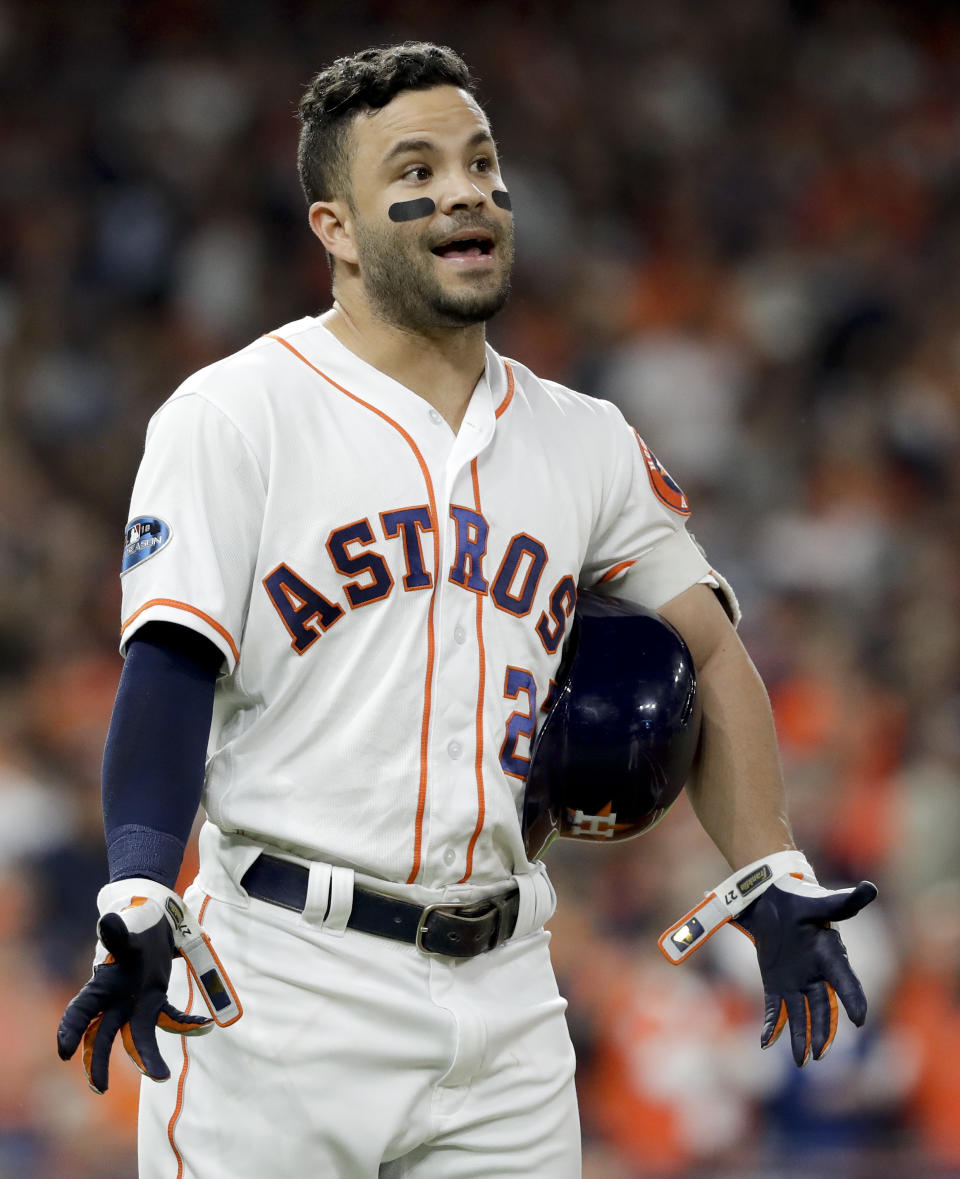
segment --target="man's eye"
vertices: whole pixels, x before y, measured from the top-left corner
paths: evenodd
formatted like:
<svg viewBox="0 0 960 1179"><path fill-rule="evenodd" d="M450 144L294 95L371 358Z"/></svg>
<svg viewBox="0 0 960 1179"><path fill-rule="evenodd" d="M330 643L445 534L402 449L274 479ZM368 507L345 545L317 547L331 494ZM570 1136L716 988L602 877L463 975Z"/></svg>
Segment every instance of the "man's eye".
<svg viewBox="0 0 960 1179"><path fill-rule="evenodd" d="M482 172L490 171L492 167L492 161L487 157L481 157L474 161L474 168Z"/></svg>
<svg viewBox="0 0 960 1179"><path fill-rule="evenodd" d="M430 169L423 165L416 165L405 170L402 178L422 181L430 178Z"/></svg>

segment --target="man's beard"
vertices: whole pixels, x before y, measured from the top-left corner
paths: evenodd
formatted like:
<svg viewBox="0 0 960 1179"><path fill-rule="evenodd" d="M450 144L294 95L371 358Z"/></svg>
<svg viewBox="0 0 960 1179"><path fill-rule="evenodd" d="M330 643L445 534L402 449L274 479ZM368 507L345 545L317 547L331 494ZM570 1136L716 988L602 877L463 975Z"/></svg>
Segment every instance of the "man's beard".
<svg viewBox="0 0 960 1179"><path fill-rule="evenodd" d="M465 228L484 228L495 235L496 249L503 264L499 283L491 288L486 272L475 271L476 289L469 288L474 275L464 275L463 289L456 294L443 288L436 273L430 252L430 242L426 234L411 239L387 227L377 228L358 220L355 225L355 241L365 290L375 311L386 321L396 326L418 332L463 327L487 321L505 305L510 291L510 273L513 257L513 237L512 224L505 229L488 220L475 218L464 219L462 225L454 225L450 232Z"/></svg>

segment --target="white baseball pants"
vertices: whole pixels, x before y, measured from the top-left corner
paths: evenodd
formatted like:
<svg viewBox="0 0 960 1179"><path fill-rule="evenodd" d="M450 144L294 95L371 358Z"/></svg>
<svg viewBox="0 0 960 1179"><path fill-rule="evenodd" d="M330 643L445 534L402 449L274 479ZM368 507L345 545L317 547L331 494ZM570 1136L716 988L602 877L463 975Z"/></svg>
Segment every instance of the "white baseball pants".
<svg viewBox="0 0 960 1179"><path fill-rule="evenodd" d="M186 892L239 994L245 1014L233 1026L190 1039L157 1033L172 1079L164 1084L142 1081L139 1150L141 1179L578 1179L580 1172L579 1126L574 1083L574 1056L548 952L549 935L541 929L469 960L430 959L411 945L349 930L316 929L300 914L254 899L235 904L206 897L196 884ZM171 982L170 1001L186 1010L205 1010L179 959Z"/></svg>

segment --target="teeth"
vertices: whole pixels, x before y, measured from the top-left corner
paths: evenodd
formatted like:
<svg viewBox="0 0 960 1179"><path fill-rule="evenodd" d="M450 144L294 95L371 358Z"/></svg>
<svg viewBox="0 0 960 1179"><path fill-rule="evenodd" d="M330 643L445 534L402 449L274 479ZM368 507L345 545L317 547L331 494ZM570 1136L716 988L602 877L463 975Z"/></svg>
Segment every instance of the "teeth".
<svg viewBox="0 0 960 1179"><path fill-rule="evenodd" d="M492 250L492 243L485 239L458 239L434 248L433 252L441 256L456 255L470 257L475 257L487 254Z"/></svg>

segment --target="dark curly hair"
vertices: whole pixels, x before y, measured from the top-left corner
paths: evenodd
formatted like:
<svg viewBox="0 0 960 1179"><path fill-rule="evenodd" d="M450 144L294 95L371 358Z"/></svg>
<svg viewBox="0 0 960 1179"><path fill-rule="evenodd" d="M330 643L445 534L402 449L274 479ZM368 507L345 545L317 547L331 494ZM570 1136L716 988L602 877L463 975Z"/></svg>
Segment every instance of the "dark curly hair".
<svg viewBox="0 0 960 1179"><path fill-rule="evenodd" d="M301 128L297 160L300 180L308 203L350 197L347 133L352 120L359 112L384 108L399 92L451 85L475 95L476 84L463 60L450 48L426 42L406 42L398 45L366 49L352 56L339 58L313 78L299 105Z"/></svg>

